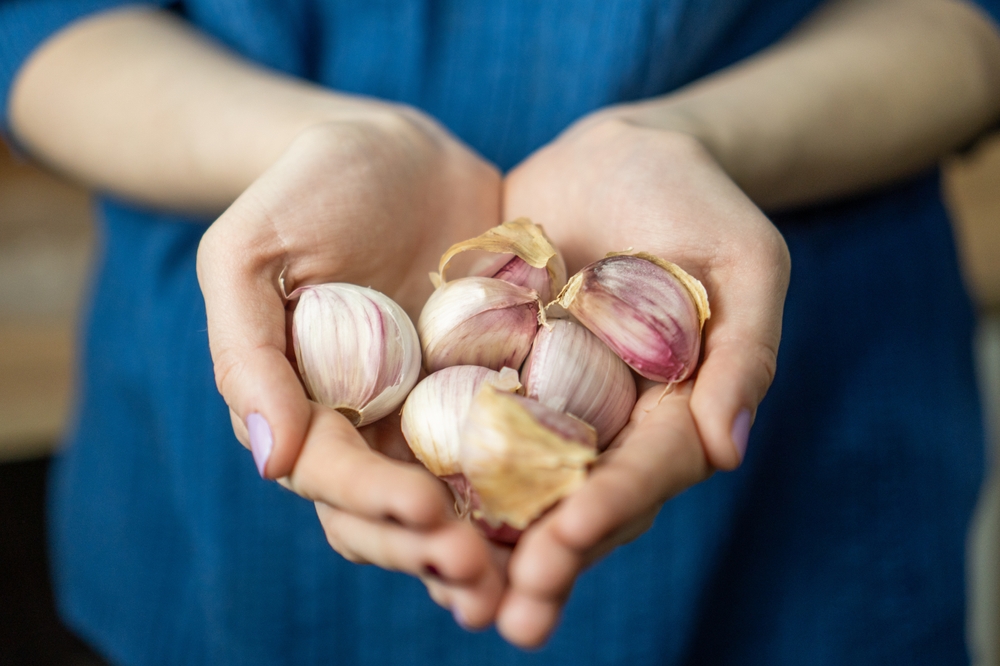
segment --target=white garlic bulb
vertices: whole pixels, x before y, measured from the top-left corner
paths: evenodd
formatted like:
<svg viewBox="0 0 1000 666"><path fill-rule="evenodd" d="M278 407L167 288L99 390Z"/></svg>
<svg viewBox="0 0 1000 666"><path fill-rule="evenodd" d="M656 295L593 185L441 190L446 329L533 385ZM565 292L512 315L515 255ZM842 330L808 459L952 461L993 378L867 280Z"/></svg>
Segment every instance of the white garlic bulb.
<svg viewBox="0 0 1000 666"><path fill-rule="evenodd" d="M606 345L591 332L575 321L556 319L539 328L530 353L521 372L521 381L525 388L525 394L556 410L566 412L592 425L598 432L598 443L601 449L607 446L628 421L636 400L636 386L628 366Z"/></svg>
<svg viewBox="0 0 1000 666"><path fill-rule="evenodd" d="M484 382L506 392L515 392L521 387L516 371L505 367L499 372L482 367L462 365L445 368L426 377L412 390L404 403L402 411L402 432L413 453L424 466L436 476L442 477L462 473L459 465L460 433L470 405Z"/></svg>
<svg viewBox="0 0 1000 666"><path fill-rule="evenodd" d="M293 316L292 330L293 343L300 373L309 395L315 400L342 413L356 426L374 422L398 408L416 382L420 368L420 347L416 331L406 312L386 295L371 289L343 282L300 287L289 298L299 298Z"/></svg>
<svg viewBox="0 0 1000 666"><path fill-rule="evenodd" d="M417 324L426 369L432 373L443 368L458 365L477 365L499 371L503 367L519 368L527 355L538 326L538 315L540 308L537 292L502 280L482 277L465 277L445 283L438 287L425 304Z"/></svg>

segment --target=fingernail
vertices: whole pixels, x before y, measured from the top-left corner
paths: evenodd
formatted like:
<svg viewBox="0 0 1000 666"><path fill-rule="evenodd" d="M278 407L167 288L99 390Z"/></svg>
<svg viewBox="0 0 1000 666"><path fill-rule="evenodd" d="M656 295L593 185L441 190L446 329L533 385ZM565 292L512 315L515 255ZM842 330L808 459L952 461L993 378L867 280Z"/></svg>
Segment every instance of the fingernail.
<svg viewBox="0 0 1000 666"><path fill-rule="evenodd" d="M437 567L432 564L426 564L424 568L425 574L432 577L440 580L442 577Z"/></svg>
<svg viewBox="0 0 1000 666"><path fill-rule="evenodd" d="M469 626L464 616L457 605L452 607L452 611L453 617L456 623L462 628L468 630Z"/></svg>
<svg viewBox="0 0 1000 666"><path fill-rule="evenodd" d="M270 427L264 417L258 413L251 413L246 420L246 425L248 430L252 454L258 471L261 477L265 478L265 468L273 448L273 439Z"/></svg>
<svg viewBox="0 0 1000 666"><path fill-rule="evenodd" d="M731 432L731 436L735 447L739 453L741 461L744 459L748 443L751 417L749 409L744 409L738 413L734 420Z"/></svg>

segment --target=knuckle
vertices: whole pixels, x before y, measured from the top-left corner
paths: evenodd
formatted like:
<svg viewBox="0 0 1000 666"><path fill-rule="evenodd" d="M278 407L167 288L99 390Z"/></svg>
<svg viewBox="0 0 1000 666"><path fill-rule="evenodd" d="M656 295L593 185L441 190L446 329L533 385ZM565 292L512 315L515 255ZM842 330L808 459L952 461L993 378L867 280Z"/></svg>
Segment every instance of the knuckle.
<svg viewBox="0 0 1000 666"><path fill-rule="evenodd" d="M228 404L230 400L230 394L234 389L234 384L241 373L244 366L240 360L234 357L232 353L228 351L216 351L213 366L215 382L217 389Z"/></svg>
<svg viewBox="0 0 1000 666"><path fill-rule="evenodd" d="M777 367L778 348L769 344L761 343L754 345L751 351L754 364L762 371L762 376L764 380L762 388L765 391L769 388L775 378Z"/></svg>

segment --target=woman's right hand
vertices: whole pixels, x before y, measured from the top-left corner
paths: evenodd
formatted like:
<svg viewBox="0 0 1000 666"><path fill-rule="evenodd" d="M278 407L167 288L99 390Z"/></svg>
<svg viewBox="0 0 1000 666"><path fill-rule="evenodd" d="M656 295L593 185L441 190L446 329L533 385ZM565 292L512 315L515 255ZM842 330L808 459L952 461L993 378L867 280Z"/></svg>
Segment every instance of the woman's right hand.
<svg viewBox="0 0 1000 666"><path fill-rule="evenodd" d="M436 269L438 258L452 243L475 236L500 222L500 173L432 121L409 108L381 106L363 120L330 122L303 130L271 168L258 178L205 233L198 252L198 274L206 305L210 345L218 388L229 406L237 438L252 451L259 472L314 502L331 545L346 558L420 576L437 602L452 609L465 625L480 626L488 623L502 591L504 563L467 521L454 519L450 494L428 471L405 460L409 452L396 421L389 419L357 431L341 414L308 400L294 367L283 288L323 282L347 282L372 287L395 299L414 319L432 289L427 272Z"/></svg>

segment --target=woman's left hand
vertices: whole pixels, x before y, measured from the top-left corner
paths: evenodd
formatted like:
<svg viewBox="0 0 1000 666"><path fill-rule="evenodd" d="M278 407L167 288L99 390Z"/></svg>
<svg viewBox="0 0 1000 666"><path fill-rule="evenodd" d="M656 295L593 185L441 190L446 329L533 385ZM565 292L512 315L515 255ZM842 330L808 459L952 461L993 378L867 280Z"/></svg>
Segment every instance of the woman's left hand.
<svg viewBox="0 0 1000 666"><path fill-rule="evenodd" d="M525 215L541 225L564 254L571 273L611 251L630 248L646 251L678 264L705 284L713 313L705 329L703 361L695 378L672 388L650 383L643 386L630 422L595 467L586 484L526 531L512 553L508 569L509 583L495 617L499 631L509 642L526 647L541 645L553 631L579 573L598 558L647 531L664 502L719 469L732 470L743 460L751 420L774 375L790 261L782 235L722 170L701 144L688 135L637 126L619 112L605 112L580 122L517 167L506 179L504 220Z"/></svg>

